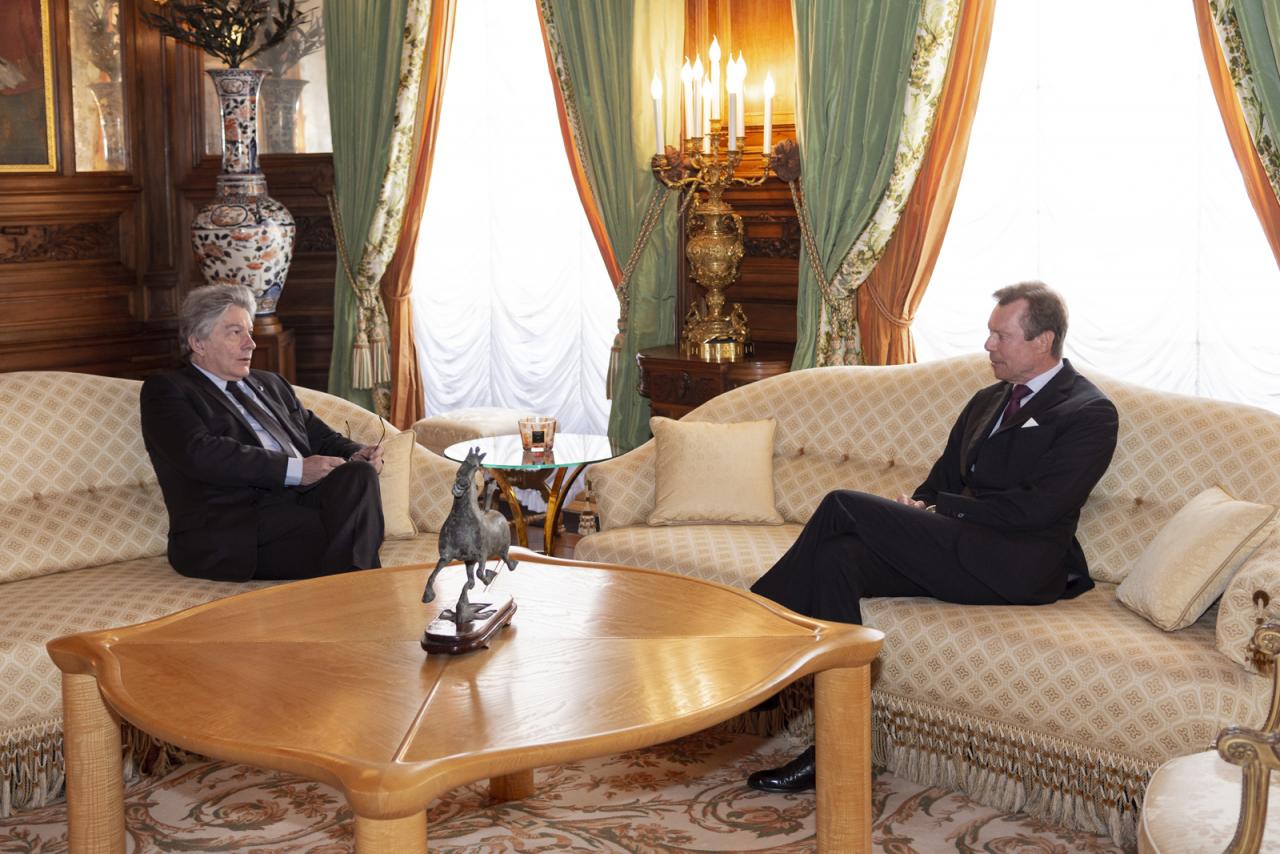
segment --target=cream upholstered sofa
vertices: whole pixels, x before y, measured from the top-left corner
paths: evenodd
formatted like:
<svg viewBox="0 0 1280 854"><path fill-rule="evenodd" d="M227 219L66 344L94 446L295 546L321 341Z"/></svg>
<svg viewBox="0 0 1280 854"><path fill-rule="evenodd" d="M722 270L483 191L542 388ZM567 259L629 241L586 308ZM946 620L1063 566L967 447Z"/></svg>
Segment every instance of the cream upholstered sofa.
<svg viewBox="0 0 1280 854"><path fill-rule="evenodd" d="M167 513L139 431L139 381L57 372L0 373L0 816L46 803L60 794L63 782L60 678L45 650L46 641L64 634L131 624L264 585L270 582L224 583L181 577L166 560ZM384 565L435 562L437 534L449 510L455 465L413 444L409 512L418 534L385 542L380 553ZM357 441L378 441L378 417L339 398L299 387L300 400L336 429L349 430ZM131 767L165 759L168 748L125 728Z"/></svg>
<svg viewBox="0 0 1280 854"><path fill-rule="evenodd" d="M900 776L962 789L981 801L1131 841L1146 781L1161 761L1206 749L1224 725L1261 723L1269 694L1268 681L1250 670L1248 647L1260 601L1280 601L1280 534L1271 534L1244 564L1221 600L1190 627L1167 634L1119 603L1115 587L1167 520L1199 491L1217 484L1238 499L1280 505L1280 417L1257 409L1149 390L1090 374L1119 407L1120 433L1114 461L1084 507L1078 534L1098 586L1077 599L1039 607L959 606L928 599L886 598L863 601L864 621L887 634L873 685L873 758ZM847 487L892 497L915 489L940 453L953 420L973 392L993 381L986 358L970 357L911 366L826 368L790 373L730 391L686 415L686 420L727 422L775 419L773 488L783 525L689 524L659 528L645 523L655 506L655 442L592 468L588 477L600 512L600 531L579 541L574 557L666 569L747 587L785 551L826 491Z"/></svg>

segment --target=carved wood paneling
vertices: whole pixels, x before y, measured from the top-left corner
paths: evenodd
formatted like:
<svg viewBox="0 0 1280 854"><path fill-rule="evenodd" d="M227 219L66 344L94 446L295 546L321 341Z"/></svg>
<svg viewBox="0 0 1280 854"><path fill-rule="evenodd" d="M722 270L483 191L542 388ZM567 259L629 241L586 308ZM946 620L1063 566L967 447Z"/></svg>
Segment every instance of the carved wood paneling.
<svg viewBox="0 0 1280 854"><path fill-rule="evenodd" d="M57 369L136 377L177 364L176 309L187 292L202 281L192 259L188 228L195 208L212 197L219 160L203 156L200 54L191 48L176 45L137 20L137 0L122 0L124 79L130 170L124 173L76 173L65 0L53 0L52 9L60 170L50 174L0 174L0 370ZM299 382L322 389L327 383L336 252L326 206L316 187L332 186L332 158L328 155L280 155L261 158L272 194L291 208L300 223L300 240L280 311L281 321L296 333Z"/></svg>
<svg viewBox="0 0 1280 854"><path fill-rule="evenodd" d="M114 219L88 222L21 225L0 225L0 264L34 263L57 261L77 261L118 259L120 239L119 224Z"/></svg>

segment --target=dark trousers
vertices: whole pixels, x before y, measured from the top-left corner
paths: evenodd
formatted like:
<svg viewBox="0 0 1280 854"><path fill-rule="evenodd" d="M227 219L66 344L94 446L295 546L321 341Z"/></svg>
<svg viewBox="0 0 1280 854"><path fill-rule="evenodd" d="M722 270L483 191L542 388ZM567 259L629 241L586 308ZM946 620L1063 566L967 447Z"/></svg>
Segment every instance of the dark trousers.
<svg viewBox="0 0 1280 854"><path fill-rule="evenodd" d="M956 543L962 522L870 494L841 490L829 493L819 505L792 547L751 587L752 591L799 613L819 619L860 624L859 598L878 596L925 596L962 604L1005 604L1009 601L977 576L963 569L957 556Z"/></svg>
<svg viewBox="0 0 1280 854"><path fill-rule="evenodd" d="M378 551L383 539L384 527L377 471L367 462L356 460L342 465L314 484L272 492L273 500L259 504L257 564L254 579L301 579L381 566Z"/></svg>

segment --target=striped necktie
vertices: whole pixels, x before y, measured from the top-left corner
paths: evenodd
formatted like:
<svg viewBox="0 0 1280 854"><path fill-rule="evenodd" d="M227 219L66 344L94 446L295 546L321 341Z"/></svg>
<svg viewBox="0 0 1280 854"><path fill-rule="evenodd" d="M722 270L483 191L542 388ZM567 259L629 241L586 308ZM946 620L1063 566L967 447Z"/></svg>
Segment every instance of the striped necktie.
<svg viewBox="0 0 1280 854"><path fill-rule="evenodd" d="M228 390L232 395L259 424L264 430L274 438L284 452L291 455L295 453L293 445L286 432L278 420L246 393L238 381L230 381L226 384Z"/></svg>

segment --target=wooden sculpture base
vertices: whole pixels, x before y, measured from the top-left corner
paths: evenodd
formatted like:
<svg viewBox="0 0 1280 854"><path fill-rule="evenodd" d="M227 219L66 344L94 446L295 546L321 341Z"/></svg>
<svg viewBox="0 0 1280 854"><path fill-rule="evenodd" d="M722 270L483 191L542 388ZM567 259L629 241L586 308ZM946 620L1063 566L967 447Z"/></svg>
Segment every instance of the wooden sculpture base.
<svg viewBox="0 0 1280 854"><path fill-rule="evenodd" d="M474 650L487 648L489 640L503 627L509 623L516 610L514 599L508 593L496 593L491 596L486 594L482 597L492 600L488 602L479 601L472 604L482 609L478 617L460 627L455 624L453 609L444 609L428 624L421 641L422 648L429 654L460 654Z"/></svg>

